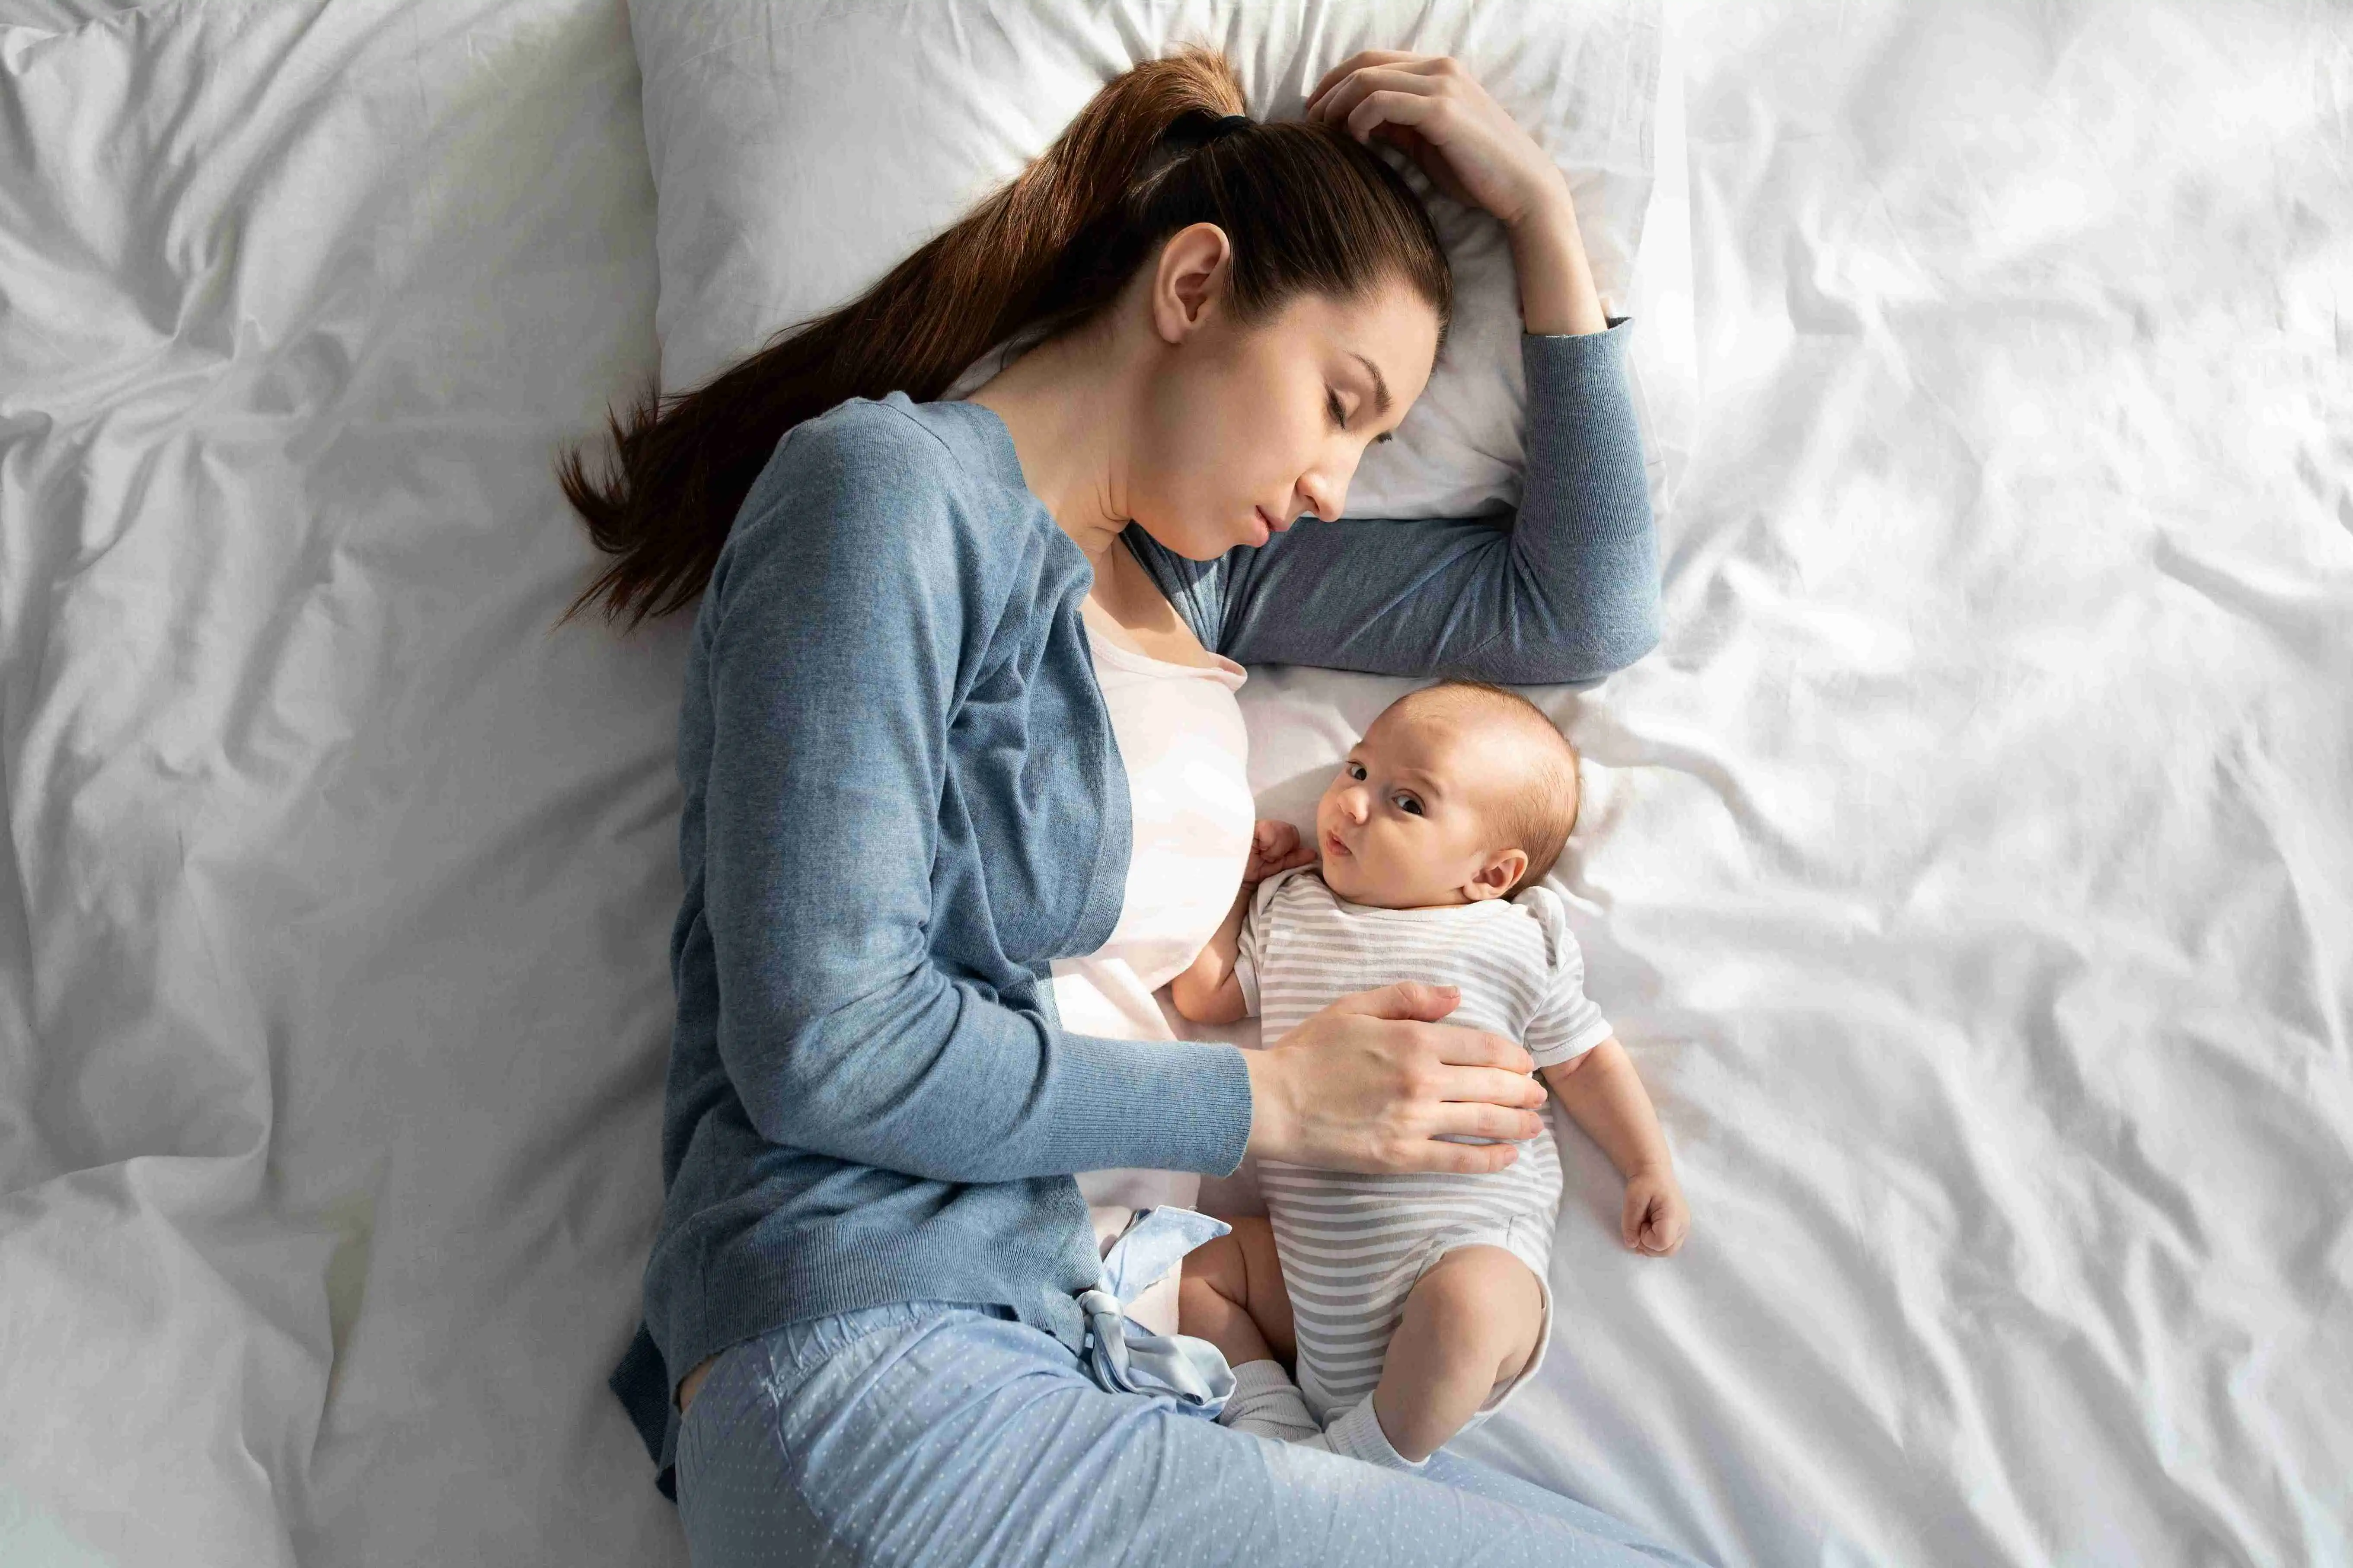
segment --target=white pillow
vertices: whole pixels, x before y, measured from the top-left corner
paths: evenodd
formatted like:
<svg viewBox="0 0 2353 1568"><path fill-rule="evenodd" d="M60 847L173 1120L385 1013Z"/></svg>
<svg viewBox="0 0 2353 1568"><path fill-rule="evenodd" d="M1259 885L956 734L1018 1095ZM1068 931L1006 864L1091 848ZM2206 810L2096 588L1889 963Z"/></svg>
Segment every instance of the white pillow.
<svg viewBox="0 0 2353 1568"><path fill-rule="evenodd" d="M1650 0L1528 4L1524 0L1185 0L1165 5L1038 0L954 5L926 0L635 0L629 7L658 201L659 327L664 386L686 390L759 347L778 329L846 301L1044 151L1103 83L1132 65L1192 41L1219 47L1238 69L1254 118L1295 119L1324 71L1362 48L1395 48L1457 57L1565 170L1605 307L1620 312L1651 184L1661 26ZM1454 265L1459 304L1447 354L1395 439L1366 453L1349 494L1355 516L1466 516L1517 505L1523 394L1516 288L1500 226L1433 193L1417 167L1391 154L1425 197Z"/></svg>

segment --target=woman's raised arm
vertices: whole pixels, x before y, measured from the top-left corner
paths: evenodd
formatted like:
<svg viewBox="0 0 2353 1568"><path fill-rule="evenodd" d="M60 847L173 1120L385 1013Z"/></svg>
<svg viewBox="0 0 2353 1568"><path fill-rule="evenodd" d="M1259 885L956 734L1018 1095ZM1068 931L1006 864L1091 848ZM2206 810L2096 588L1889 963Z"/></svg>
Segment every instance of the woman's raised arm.
<svg viewBox="0 0 2353 1568"><path fill-rule="evenodd" d="M1632 662L1654 646L1659 637L1659 580L1655 536L1638 432L1624 373L1622 324L1594 335L1522 335L1528 389L1526 467L1520 510L1509 520L1303 520L1262 548L1231 552L1219 565L1223 581L1202 580L1192 592L1214 602L1215 647L1243 663L1297 663L1396 675L1464 674L1515 685L1593 681ZM1164 587L1175 590L1166 563L1150 562Z"/></svg>
<svg viewBox="0 0 2353 1568"><path fill-rule="evenodd" d="M1655 538L1641 456L1622 363L1623 324L1599 334L1522 336L1528 386L1527 463L1522 504L1514 519L1322 521L1305 517L1261 548L1235 550L1213 563L1183 560L1133 526L1122 535L1203 642L1244 663L1293 663L1395 675L1463 674L1511 684L1589 682L1635 661L1659 640L1659 582Z"/></svg>

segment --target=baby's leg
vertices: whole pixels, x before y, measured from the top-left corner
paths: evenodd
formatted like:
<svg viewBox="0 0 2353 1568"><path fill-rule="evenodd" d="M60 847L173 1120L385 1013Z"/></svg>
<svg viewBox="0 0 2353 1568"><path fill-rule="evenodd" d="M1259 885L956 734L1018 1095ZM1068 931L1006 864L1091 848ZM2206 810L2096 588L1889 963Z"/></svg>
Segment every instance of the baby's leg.
<svg viewBox="0 0 2353 1568"><path fill-rule="evenodd" d="M1296 1359L1296 1343L1293 1315L1270 1224L1263 1216L1231 1220L1232 1233L1208 1243L1187 1256L1179 1286L1179 1331L1211 1342L1235 1367L1254 1360L1279 1359L1287 1365Z"/></svg>
<svg viewBox="0 0 2353 1568"><path fill-rule="evenodd" d="M1500 1385L1519 1374L1534 1353L1542 1331L1543 1287L1525 1262L1503 1247L1481 1245L1451 1249L1420 1277L1407 1298L1401 1320L1388 1346L1381 1377L1372 1397L1379 1426L1398 1454L1419 1463L1453 1436Z"/></svg>
<svg viewBox="0 0 2353 1568"><path fill-rule="evenodd" d="M1222 1352L1234 1371L1235 1387L1219 1418L1221 1425L1274 1441L1293 1442L1319 1436L1320 1430L1286 1371L1297 1354L1293 1316L1270 1226L1262 1217L1234 1220L1234 1231L1188 1254L1179 1289L1180 1331L1210 1341Z"/></svg>

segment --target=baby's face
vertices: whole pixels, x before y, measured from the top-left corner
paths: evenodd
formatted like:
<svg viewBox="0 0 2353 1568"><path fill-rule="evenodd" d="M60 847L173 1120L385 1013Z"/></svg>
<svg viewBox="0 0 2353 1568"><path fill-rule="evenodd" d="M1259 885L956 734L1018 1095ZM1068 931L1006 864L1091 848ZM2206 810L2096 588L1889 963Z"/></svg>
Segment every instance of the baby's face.
<svg viewBox="0 0 2353 1568"><path fill-rule="evenodd" d="M1396 910L1463 903L1499 893L1514 878L1506 876L1488 891L1499 851L1513 847L1491 841L1488 805L1492 790L1519 777L1516 760L1492 757L1482 778L1482 742L1508 745L1510 740L1458 714L1425 707L1422 711L1387 710L1351 750L1317 805L1316 826L1323 878L1334 893L1352 902Z"/></svg>

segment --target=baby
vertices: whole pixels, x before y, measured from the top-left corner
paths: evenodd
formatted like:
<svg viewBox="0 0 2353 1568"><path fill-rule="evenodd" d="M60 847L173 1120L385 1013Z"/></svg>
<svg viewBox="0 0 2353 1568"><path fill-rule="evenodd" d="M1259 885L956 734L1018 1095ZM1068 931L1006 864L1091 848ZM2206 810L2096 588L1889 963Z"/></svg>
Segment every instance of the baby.
<svg viewBox="0 0 2353 1568"><path fill-rule="evenodd" d="M1628 1247L1663 1257L1682 1245L1689 1215L1651 1102L1610 1026L1583 991L1583 963L1556 895L1536 884L1562 850L1578 810L1577 754L1538 708L1502 688L1458 679L1413 692L1385 709L1349 753L1316 808L1320 875L1300 864L1246 884L1209 946L1172 985L1172 1002L1187 1019L1222 1023L1257 1013L1270 1040L1344 994L1409 978L1460 988L1460 1005L1444 1020L1520 1040L1565 1110L1608 1154L1626 1180L1620 1232ZM1547 1128L1496 1173L1350 1174L1262 1162L1260 1174L1270 1218L1248 1220L1187 1258L1178 1296L1183 1331L1215 1342L1235 1366L1237 1386L1221 1419L1239 1427L1409 1469L1495 1408L1536 1372L1552 1331L1548 1264L1563 1184L1558 1155ZM1261 824L1251 871L1303 858L1289 825ZM1271 1356L1296 1352L1296 1389Z"/></svg>

